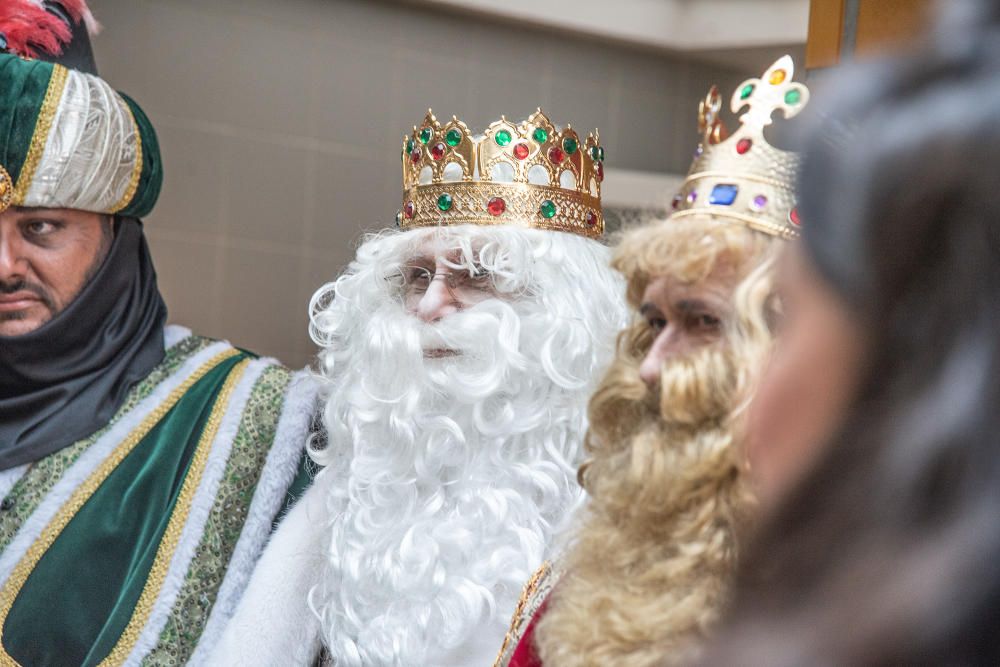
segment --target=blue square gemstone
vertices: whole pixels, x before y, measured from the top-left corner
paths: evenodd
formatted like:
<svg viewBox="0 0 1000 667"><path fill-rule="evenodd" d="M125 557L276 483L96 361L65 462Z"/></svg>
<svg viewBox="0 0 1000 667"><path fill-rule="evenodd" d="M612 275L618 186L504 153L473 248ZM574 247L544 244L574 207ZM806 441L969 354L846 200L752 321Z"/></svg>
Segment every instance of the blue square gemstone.
<svg viewBox="0 0 1000 667"><path fill-rule="evenodd" d="M709 204L716 205L729 206L733 204L739 192L739 186L732 184L717 184L710 193Z"/></svg>

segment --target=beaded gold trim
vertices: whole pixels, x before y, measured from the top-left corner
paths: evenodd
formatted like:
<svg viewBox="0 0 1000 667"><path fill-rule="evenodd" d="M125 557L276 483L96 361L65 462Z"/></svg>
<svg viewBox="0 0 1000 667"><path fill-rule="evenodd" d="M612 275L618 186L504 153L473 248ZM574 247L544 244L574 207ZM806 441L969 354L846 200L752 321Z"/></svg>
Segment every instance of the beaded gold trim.
<svg viewBox="0 0 1000 667"><path fill-rule="evenodd" d="M129 205L137 192L141 177L143 165L143 155L141 134L130 105L125 100L121 99L119 103L124 105L131 123L136 143L136 157L129 183L120 201L113 206L110 213L114 214L117 213Z"/></svg>
<svg viewBox="0 0 1000 667"><path fill-rule="evenodd" d="M5 212L12 202L14 188L11 177L4 167L0 164L0 213Z"/></svg>
<svg viewBox="0 0 1000 667"><path fill-rule="evenodd" d="M522 618L527 606L536 593L541 582L548 574L551 568L551 563L545 560L531 577L525 585L514 611L510 625L495 661L492 667L501 667L504 656L515 636L519 635L520 627L526 619Z"/></svg>
<svg viewBox="0 0 1000 667"><path fill-rule="evenodd" d="M237 349L230 349L219 353L200 367L171 392L163 402L147 416L73 493L45 528L14 568L10 576L0 589L0 666L18 666L17 661L8 654L2 642L2 630L18 595L37 564L65 528L107 478L174 406L189 389L210 371L228 359L241 354Z"/></svg>
<svg viewBox="0 0 1000 667"><path fill-rule="evenodd" d="M139 637L141 632L151 613L164 581L188 517L195 494L201 481L211 448L234 390L250 362L247 358L235 366L229 374L216 400L199 441L180 492L141 595L128 624L110 654L100 663L100 667L106 667L123 664Z"/></svg>
<svg viewBox="0 0 1000 667"><path fill-rule="evenodd" d="M600 199L588 194L547 186L520 184L456 182L422 186L405 195L400 226L404 230L420 227L445 226L466 224L485 225L511 225L574 233L598 240L604 233L604 222ZM499 197L504 200L505 210L499 215L494 216L486 209L490 199ZM553 216L546 218L541 211L543 202L550 202L556 208ZM451 204L449 210L441 210L438 204L440 197L449 196ZM407 208L412 202L412 218Z"/></svg>
<svg viewBox="0 0 1000 667"><path fill-rule="evenodd" d="M42 158L52 124L65 88L69 72L64 66L54 64L47 89L42 103L33 133L29 149L19 175L13 196L13 205L20 205L24 202L33 180L34 175Z"/></svg>

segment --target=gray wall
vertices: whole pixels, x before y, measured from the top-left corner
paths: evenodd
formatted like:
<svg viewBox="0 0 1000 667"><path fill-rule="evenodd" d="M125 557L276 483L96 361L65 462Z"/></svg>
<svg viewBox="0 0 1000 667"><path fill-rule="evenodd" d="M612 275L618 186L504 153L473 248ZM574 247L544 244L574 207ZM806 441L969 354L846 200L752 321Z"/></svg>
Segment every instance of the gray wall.
<svg viewBox="0 0 1000 667"><path fill-rule="evenodd" d="M590 39L540 32L479 18L447 15L398 4L355 0L90 0L105 30L94 43L102 76L142 104L158 131L165 163L165 190L146 227L172 320L300 367L311 358L314 348L307 335L308 297L349 263L360 233L389 225L400 203L400 140L431 105L440 117L459 116L477 130L503 115L520 120L540 105L558 124L570 123L584 131L599 127L610 167L685 173L696 138L694 123L697 102L713 81L729 91L756 69L737 72L671 55L640 52Z"/></svg>

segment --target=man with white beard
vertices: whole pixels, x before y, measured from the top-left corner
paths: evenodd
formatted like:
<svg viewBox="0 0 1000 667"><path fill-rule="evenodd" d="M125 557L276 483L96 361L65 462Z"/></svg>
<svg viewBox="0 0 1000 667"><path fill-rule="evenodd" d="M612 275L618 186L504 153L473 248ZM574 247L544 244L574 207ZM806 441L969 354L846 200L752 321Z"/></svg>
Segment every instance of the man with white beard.
<svg viewBox="0 0 1000 667"><path fill-rule="evenodd" d="M581 461L587 398L613 353L614 337L626 320L622 281L609 269L600 202L604 152L593 134L584 143L572 128L559 129L539 110L523 123L498 120L477 138L457 118L442 124L430 113L403 143L404 197L398 228L368 237L347 272L317 292L311 303L311 335L322 348L317 369L325 381L324 442L314 442L310 454L323 469L311 490L287 517L265 553L241 605L212 658L212 664L311 665L319 653L334 665L489 665L494 661L525 579L549 556L552 540L582 498L575 471Z"/></svg>

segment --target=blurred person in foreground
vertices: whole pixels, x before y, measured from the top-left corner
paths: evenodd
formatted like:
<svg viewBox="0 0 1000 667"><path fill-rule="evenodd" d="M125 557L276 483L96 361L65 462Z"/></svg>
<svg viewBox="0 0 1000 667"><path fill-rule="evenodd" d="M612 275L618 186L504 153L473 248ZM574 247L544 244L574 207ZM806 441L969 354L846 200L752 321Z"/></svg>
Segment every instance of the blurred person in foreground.
<svg viewBox="0 0 1000 667"><path fill-rule="evenodd" d="M1000 122L1000 4L961 0L946 3L927 48L909 56L850 68L829 81L822 118L807 143L800 187L805 239L783 260L778 284L789 314L780 349L754 404L752 460L772 510L740 572L733 610L704 664L803 665L1000 665L1000 658L1000 426Z"/></svg>
<svg viewBox="0 0 1000 667"><path fill-rule="evenodd" d="M760 365L770 349L776 306L771 283L775 255L798 231L792 187L798 157L773 147L763 136L775 112L794 117L807 103L809 90L792 80L794 63L785 56L760 78L747 80L733 93L732 111L744 111L738 131L729 138L720 119L721 98L714 87L699 109L701 142L688 177L674 201L672 217L628 232L615 251L613 266L626 277L634 321L620 336L615 360L591 400L587 449L591 458L579 472L590 500L570 536L566 554L531 580L499 663L518 667L586 665L646 666L681 663L693 659L725 603L742 531L755 506L747 482L741 432L745 406Z"/></svg>
<svg viewBox="0 0 1000 667"><path fill-rule="evenodd" d="M540 110L518 124L501 118L476 136L456 117L440 122L430 112L403 142L403 205L397 227L365 238L348 270L313 296L311 334L321 348L318 369L323 381L325 440L310 451L325 469L276 534L211 665L311 665L320 651L337 667L489 665L495 657L524 581L549 553L552 539L583 498L574 473L582 458L587 400L613 354L614 337L626 318L622 280L609 268L600 201L604 151L594 134L584 140L571 127L558 128Z"/></svg>
<svg viewBox="0 0 1000 667"><path fill-rule="evenodd" d="M209 645L235 606L304 456L315 392L278 363L165 324L167 314L140 219L153 211L164 173L154 128L137 104L96 75L86 28L93 20L83 1L3 0L0 9L0 195L0 498L0 663L25 665L138 664L182 664Z"/></svg>

